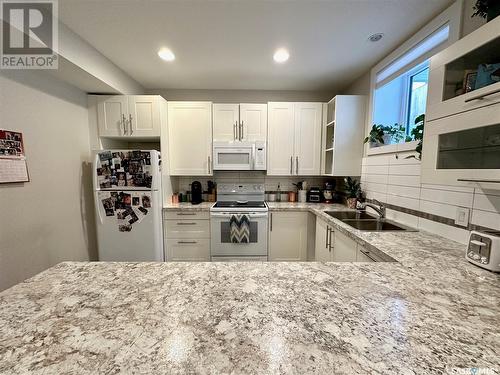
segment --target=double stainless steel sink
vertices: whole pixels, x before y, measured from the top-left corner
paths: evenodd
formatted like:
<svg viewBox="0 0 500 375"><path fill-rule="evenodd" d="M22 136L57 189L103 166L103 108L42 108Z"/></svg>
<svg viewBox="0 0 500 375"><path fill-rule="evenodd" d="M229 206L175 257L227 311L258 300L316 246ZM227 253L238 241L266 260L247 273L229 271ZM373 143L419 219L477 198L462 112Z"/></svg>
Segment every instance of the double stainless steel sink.
<svg viewBox="0 0 500 375"><path fill-rule="evenodd" d="M359 230L366 231L416 231L415 229L399 224L389 220L376 217L363 211L326 211L325 213Z"/></svg>

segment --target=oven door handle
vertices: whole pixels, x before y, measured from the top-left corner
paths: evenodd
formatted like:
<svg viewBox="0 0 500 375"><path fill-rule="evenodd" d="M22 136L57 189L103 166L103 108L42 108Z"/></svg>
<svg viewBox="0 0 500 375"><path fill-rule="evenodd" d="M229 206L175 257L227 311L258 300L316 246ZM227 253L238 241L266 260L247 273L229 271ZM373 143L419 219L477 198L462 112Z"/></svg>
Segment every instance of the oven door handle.
<svg viewBox="0 0 500 375"><path fill-rule="evenodd" d="M268 217L268 214L266 213L247 213L235 212L234 214L232 213L211 213L210 215L211 217L220 218L228 218L231 216L236 214L237 215L244 214L250 217L251 218L263 218Z"/></svg>

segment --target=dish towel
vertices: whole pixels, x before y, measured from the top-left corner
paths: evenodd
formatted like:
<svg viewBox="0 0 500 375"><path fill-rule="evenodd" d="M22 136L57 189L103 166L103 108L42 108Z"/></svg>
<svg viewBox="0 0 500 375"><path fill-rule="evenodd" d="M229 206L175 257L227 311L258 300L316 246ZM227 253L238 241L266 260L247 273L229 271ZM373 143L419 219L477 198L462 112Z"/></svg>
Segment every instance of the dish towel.
<svg viewBox="0 0 500 375"><path fill-rule="evenodd" d="M231 215L230 220L230 239L232 243L250 243L250 220L248 215L241 214L243 215Z"/></svg>

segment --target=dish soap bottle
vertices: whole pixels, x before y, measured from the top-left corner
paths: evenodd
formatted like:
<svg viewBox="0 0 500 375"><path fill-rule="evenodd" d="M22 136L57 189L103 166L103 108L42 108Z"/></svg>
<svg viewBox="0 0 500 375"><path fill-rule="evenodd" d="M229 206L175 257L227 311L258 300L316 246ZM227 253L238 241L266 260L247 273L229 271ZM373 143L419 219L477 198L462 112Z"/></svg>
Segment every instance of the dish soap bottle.
<svg viewBox="0 0 500 375"><path fill-rule="evenodd" d="M276 196L276 200L277 202L281 202L281 192L280 183L278 183L278 186Z"/></svg>

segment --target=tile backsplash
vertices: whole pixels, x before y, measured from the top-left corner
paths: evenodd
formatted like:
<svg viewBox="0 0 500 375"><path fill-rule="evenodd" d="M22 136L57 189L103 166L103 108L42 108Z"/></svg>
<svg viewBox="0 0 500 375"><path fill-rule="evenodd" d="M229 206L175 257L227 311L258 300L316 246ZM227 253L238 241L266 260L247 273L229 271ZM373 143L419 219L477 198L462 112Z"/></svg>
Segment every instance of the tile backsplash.
<svg viewBox="0 0 500 375"><path fill-rule="evenodd" d="M205 190L207 186L207 182L211 180L217 183L232 183L236 182L247 183L265 183L265 191L276 191L279 184L282 191L289 191L296 190L296 188L293 184L303 180L307 181L310 187L316 186L322 188L327 181L337 180L335 178L319 177L303 176L305 177L297 176L292 177L284 176L267 176L265 172L251 171L246 172L215 172L214 176L192 176L172 177L174 184L174 188L176 192L184 192L190 190L190 184L194 181L200 181ZM341 186L341 181L337 182L337 186Z"/></svg>
<svg viewBox="0 0 500 375"><path fill-rule="evenodd" d="M482 190L477 188L428 184L424 184L420 182L421 168L420 162L415 159L405 159L411 153L388 154L370 156L363 158L361 182L364 191L369 199L376 199L387 204L402 208L397 210L387 209L387 216L411 226L435 233L459 242L467 243L470 230L487 228L500 231L500 190ZM455 225L454 221L459 207L469 209L469 224L466 228ZM418 213L418 215L410 214L406 212Z"/></svg>

